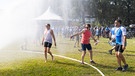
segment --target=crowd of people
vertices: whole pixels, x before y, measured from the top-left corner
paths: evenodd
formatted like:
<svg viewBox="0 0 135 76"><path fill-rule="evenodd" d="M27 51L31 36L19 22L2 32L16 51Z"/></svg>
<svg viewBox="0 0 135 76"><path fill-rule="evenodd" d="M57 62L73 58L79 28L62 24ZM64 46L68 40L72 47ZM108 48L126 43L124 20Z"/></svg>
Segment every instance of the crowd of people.
<svg viewBox="0 0 135 76"><path fill-rule="evenodd" d="M128 64L127 64L124 56L123 53L126 47L126 29L122 26L121 25L122 21L118 19L114 21L114 27L111 29L108 28L110 27L103 28L105 27L97 27L91 28L91 25L89 24L85 24L81 27L79 26L75 26L71 27L61 28L61 33L62 31L61 35L64 37L67 37L73 39L73 38L77 40L76 41L74 47L76 47L76 43L78 47L80 43L82 43L81 44L81 53L82 51L81 60L82 61L81 64L84 64L84 58L86 54L86 50L88 50L90 59L90 63L95 64L97 63L93 60L93 58L92 47L90 42L90 38L94 39L95 45L97 44L100 37L101 36L105 37L104 36L104 33L108 35L108 38L110 34L111 35L110 42L109 40L110 45L112 45L113 46L111 50L109 50L109 53L112 54L112 50L116 49L115 50L115 54L117 59L118 67L117 69L116 67L116 70L125 71L128 69ZM47 54L48 52L51 56L53 61L54 57L50 49L51 49L52 43L52 38L54 41L55 47L56 45L56 41L55 36L53 30L53 28L52 30L50 24L46 24L48 25L45 25L45 29L43 38L42 43L43 46L44 44L44 50L45 60L46 63L47 59ZM125 63L124 64L124 65L122 68L121 62ZM80 42L79 44L79 40Z"/></svg>

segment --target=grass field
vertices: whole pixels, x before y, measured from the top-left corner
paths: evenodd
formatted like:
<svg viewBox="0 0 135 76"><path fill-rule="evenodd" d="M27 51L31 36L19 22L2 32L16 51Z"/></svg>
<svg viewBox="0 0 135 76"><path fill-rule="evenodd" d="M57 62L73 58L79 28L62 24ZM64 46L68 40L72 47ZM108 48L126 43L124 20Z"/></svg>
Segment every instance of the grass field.
<svg viewBox="0 0 135 76"><path fill-rule="evenodd" d="M96 70L89 66L85 65L81 65L80 63L57 57L55 57L55 59L52 63L50 56L48 55L49 56L48 61L47 63L44 63L44 56L41 54L23 53L25 52L21 51L19 46L16 46L20 44L21 43L14 43L14 46L13 44L5 48L1 51L0 52L0 76L100 76L100 75ZM113 50L113 55L108 54L108 50L112 47L107 43L108 39L102 38L101 38L99 43L97 46L93 45L93 41L91 39L91 41L93 48L93 57L94 61L98 64L94 65L95 66L102 71L105 75L106 76L134 76L135 74L135 51L135 39L128 39L128 45L124 53L123 53L129 66L129 67L128 71L124 72L119 71L115 71L115 67L116 69L118 65L117 66L116 58L114 54L115 53ZM79 48L75 48L73 47L74 43L74 41L70 41L69 39L64 39L59 37L58 39L57 37L57 47L52 47L52 52L55 54L67 56L73 58L80 60L81 52L78 51ZM39 45L37 46L32 44L27 46L29 51L30 50L35 51L39 51L43 52L43 47ZM89 58L88 53L85 58L85 61L89 63Z"/></svg>

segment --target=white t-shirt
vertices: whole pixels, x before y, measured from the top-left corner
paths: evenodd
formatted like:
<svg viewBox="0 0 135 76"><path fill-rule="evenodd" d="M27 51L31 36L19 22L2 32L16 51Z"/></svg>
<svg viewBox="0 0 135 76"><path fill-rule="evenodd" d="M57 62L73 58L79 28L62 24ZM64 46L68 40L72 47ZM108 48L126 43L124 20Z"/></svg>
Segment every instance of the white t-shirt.
<svg viewBox="0 0 135 76"><path fill-rule="evenodd" d="M44 42L52 43L52 40L51 29L47 30L45 30L44 33Z"/></svg>

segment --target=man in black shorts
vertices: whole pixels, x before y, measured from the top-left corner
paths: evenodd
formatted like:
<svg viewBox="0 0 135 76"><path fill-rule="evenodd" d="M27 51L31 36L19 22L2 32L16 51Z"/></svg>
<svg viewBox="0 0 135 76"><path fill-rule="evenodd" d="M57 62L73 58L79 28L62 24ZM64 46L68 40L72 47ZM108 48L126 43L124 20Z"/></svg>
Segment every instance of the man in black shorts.
<svg viewBox="0 0 135 76"><path fill-rule="evenodd" d="M116 38L115 36L116 42L116 47L115 48L117 61L119 66L116 70L125 71L128 69L128 64L126 62L125 58L122 53L124 52L126 45L126 29L125 28L121 26L121 20L117 19L119 20L115 20L115 26L116 26L115 30L115 34ZM124 65L122 68L121 61L125 64Z"/></svg>

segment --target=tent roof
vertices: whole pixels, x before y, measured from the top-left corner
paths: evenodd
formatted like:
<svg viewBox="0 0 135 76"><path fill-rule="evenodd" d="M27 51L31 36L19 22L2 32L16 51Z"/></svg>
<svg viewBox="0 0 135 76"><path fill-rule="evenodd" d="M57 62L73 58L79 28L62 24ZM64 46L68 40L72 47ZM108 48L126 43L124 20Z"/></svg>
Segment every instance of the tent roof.
<svg viewBox="0 0 135 76"><path fill-rule="evenodd" d="M35 19L37 20L63 20L62 17L59 16L52 12L51 7L49 7L45 13L44 13L40 16Z"/></svg>

